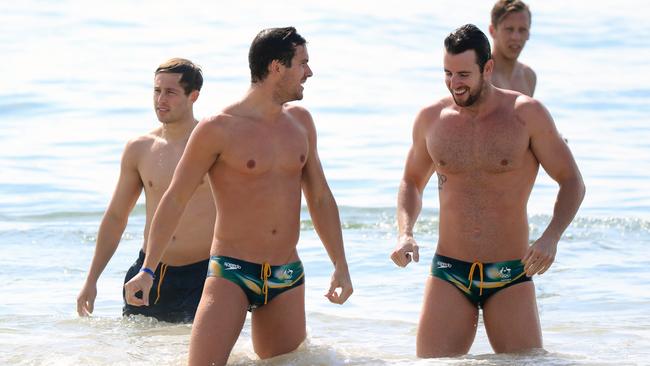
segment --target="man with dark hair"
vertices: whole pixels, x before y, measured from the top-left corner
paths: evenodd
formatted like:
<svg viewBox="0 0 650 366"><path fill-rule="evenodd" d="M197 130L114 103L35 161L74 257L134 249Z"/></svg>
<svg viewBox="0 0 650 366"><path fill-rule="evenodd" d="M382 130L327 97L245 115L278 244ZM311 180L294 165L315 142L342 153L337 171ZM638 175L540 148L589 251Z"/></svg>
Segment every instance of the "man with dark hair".
<svg viewBox="0 0 650 366"><path fill-rule="evenodd" d="M125 283L139 272L147 251L147 234L157 206L171 181L174 171L192 131L199 122L193 117L193 104L197 100L203 81L201 69L189 60L173 58L160 65L155 72L154 87L154 108L161 126L142 136L133 139L127 143L122 156L120 174L115 191L102 220L97 237L94 256L84 285L77 299L77 310L80 316L92 314L97 291L97 280L116 250L126 226L129 216L144 188L146 199L146 222L144 230L145 239L138 258L126 274ZM135 307L124 302L123 315L141 314L170 322L192 322L200 299L208 261L216 210L210 199L210 189L208 184L202 184L189 201L186 211L172 235L169 247L161 259L162 264L155 266L155 292L150 292L147 307Z"/></svg>
<svg viewBox="0 0 650 366"><path fill-rule="evenodd" d="M125 285L127 301L136 306L146 303L134 296L139 290L148 295L152 285L151 269L157 265L188 200L204 175L208 174L218 212L208 272L200 305L192 331L189 354L189 365L224 365L242 329L248 310L252 312L252 334L254 351L263 359L295 350L306 337L304 298L304 271L296 249L300 230L301 190L305 196L314 226L334 265L331 286L326 295L331 302L342 304L353 292L346 261L337 206L327 183L318 155L314 122L306 109L285 103L303 98L303 84L312 74L304 40L290 27L262 30L253 41L250 53L251 87L241 100L225 108L222 112L199 123L190 140L169 188L162 200L154 218L149 236L149 245L142 272Z"/></svg>
<svg viewBox="0 0 650 366"><path fill-rule="evenodd" d="M268 66L273 60L277 60L284 66L291 67L291 63L296 51L296 46L303 46L307 43L303 37L299 35L294 27L288 27L284 28L271 28L261 31L254 39L250 47L248 57L251 74L251 82L256 83L262 80L269 74Z"/></svg>
<svg viewBox="0 0 650 366"><path fill-rule="evenodd" d="M500 88L514 90L532 97L534 93L536 84L536 74L530 67L518 61L519 56L529 38L529 34L531 22L531 13L527 5L522 0L497 0L491 12L491 23L488 29L494 43L494 69L492 75L492 84Z"/></svg>
<svg viewBox="0 0 650 366"><path fill-rule="evenodd" d="M421 210L423 190L433 174L437 174L440 206L438 243L425 289L423 306L417 334L417 356L422 357L437 357L461 355L469 351L476 333L479 309L483 309L483 319L491 345L496 352L520 352L543 347L532 276L546 272L554 261L560 237L575 215L584 196L585 188L580 172L568 147L560 137L549 113L541 103L518 92L496 88L490 82L494 61L490 58L489 43L484 34L472 24L458 29L445 40L444 66L446 83L451 95L421 110L414 123L412 146L408 154L398 196L398 243L390 257L400 268L419 260L419 248L413 236L413 227ZM560 185L552 218L542 235L529 246L527 202L540 166Z"/></svg>

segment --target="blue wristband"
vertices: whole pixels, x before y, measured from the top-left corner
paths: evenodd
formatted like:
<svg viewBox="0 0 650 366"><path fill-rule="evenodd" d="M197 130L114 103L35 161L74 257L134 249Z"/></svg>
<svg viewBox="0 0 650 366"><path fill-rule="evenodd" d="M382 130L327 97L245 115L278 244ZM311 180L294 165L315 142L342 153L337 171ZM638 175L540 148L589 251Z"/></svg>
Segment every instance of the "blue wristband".
<svg viewBox="0 0 650 366"><path fill-rule="evenodd" d="M151 269L144 267L143 266L140 270L140 272L144 272L148 274L153 278L151 279L155 279L155 273Z"/></svg>

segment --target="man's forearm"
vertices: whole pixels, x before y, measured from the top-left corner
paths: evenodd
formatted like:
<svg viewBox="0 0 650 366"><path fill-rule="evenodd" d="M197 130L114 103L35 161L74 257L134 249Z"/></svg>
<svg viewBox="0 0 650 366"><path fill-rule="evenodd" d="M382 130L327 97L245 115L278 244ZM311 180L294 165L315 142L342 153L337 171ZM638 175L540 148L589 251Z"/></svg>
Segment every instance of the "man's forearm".
<svg viewBox="0 0 650 366"><path fill-rule="evenodd" d="M329 193L320 200L313 202L309 205L310 213L315 229L321 240L331 260L335 266L338 264L347 264L346 261L342 235L341 226L338 208L334 197Z"/></svg>
<svg viewBox="0 0 650 366"><path fill-rule="evenodd" d="M583 180L580 177L561 183L554 207L553 216L549 224L544 232L544 235L550 235L557 238L558 240L574 218L583 200L585 193L585 188Z"/></svg>
<svg viewBox="0 0 650 366"><path fill-rule="evenodd" d="M102 222L98 231L95 250L89 271L87 277L87 281L97 282L98 279L115 252L118 246L127 223L127 219L121 220L117 218L106 215L102 220Z"/></svg>
<svg viewBox="0 0 650 366"><path fill-rule="evenodd" d="M397 210L397 217L399 236L406 235L413 236L413 228L418 217L421 211L422 203L422 195L415 185L406 181L402 181L399 188Z"/></svg>

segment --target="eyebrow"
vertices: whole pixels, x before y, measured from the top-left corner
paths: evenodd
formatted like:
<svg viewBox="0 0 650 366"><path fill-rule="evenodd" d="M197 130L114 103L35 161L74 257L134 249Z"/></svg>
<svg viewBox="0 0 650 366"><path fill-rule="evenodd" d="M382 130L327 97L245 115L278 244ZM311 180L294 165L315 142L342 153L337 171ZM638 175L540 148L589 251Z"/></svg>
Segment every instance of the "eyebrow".
<svg viewBox="0 0 650 366"><path fill-rule="evenodd" d="M183 88L174 86L175 87L163 87L154 85L154 89L165 90L179 91L183 90Z"/></svg>
<svg viewBox="0 0 650 366"><path fill-rule="evenodd" d="M473 71L465 70L461 70L459 71L455 72L457 73L470 73ZM453 72L445 68L444 71L445 72L453 73Z"/></svg>

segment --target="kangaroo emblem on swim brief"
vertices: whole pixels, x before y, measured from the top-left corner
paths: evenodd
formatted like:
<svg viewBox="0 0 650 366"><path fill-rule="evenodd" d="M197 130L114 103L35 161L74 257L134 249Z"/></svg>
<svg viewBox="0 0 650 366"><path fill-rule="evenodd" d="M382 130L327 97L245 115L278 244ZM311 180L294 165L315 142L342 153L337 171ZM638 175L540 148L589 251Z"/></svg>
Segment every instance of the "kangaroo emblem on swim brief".
<svg viewBox="0 0 650 366"><path fill-rule="evenodd" d="M284 269L281 274L275 276L278 278L278 279L283 280L291 279L294 271L292 270L294 269L286 268L288 269Z"/></svg>
<svg viewBox="0 0 650 366"><path fill-rule="evenodd" d="M501 267L499 270L499 274L501 278L507 279L511 277L511 268L505 267Z"/></svg>

